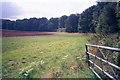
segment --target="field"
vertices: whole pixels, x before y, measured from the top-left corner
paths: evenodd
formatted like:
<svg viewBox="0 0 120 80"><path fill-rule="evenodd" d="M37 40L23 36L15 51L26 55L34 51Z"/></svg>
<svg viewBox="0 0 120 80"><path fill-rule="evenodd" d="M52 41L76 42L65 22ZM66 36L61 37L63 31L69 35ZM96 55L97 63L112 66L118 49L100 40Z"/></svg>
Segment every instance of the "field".
<svg viewBox="0 0 120 80"><path fill-rule="evenodd" d="M9 30L3 30L2 32L2 36L7 37L11 37L24 36L40 36L51 35L55 32L26 32L24 31L20 32L22 31Z"/></svg>
<svg viewBox="0 0 120 80"><path fill-rule="evenodd" d="M89 70L85 61L86 60L85 49L85 44L87 40L88 36L86 35L81 34L59 33L52 33L52 35L32 36L14 36L4 37L2 38L3 42L2 46L3 52L2 57L3 67L3 78L94 78L94 74Z"/></svg>

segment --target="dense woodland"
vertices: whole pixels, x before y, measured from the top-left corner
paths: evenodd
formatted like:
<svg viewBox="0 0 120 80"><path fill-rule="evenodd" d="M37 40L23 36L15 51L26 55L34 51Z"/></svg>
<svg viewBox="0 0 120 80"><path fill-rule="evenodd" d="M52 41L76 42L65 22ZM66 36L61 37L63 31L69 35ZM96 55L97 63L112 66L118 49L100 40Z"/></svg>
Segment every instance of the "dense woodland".
<svg viewBox="0 0 120 80"><path fill-rule="evenodd" d="M46 17L38 18L34 18L19 20L19 19L15 21L7 20L3 19L2 22L2 29L14 30L27 31L39 31L43 32L45 31L54 32L58 31L73 32L91 33L115 33L119 32L120 28L120 17L119 11L120 3L110 2L98 2L97 5L92 6L87 9L80 14L72 14L68 16L64 15L58 18L50 18L49 21Z"/></svg>

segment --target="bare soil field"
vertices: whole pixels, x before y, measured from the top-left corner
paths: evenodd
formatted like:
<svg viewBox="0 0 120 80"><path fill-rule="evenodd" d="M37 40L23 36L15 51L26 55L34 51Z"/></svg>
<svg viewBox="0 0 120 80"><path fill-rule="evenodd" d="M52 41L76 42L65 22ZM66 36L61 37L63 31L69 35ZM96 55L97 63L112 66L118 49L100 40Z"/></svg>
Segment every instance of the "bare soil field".
<svg viewBox="0 0 120 80"><path fill-rule="evenodd" d="M55 33L53 32L33 32L27 31L29 32L25 31L21 31L9 30L2 30L2 37L10 37L23 36L40 36L53 35Z"/></svg>

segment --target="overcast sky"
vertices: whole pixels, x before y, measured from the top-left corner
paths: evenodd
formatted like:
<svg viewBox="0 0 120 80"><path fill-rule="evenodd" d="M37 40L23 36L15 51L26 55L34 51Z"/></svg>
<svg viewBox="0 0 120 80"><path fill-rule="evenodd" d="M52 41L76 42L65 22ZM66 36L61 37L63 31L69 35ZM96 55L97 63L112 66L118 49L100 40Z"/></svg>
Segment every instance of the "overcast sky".
<svg viewBox="0 0 120 80"><path fill-rule="evenodd" d="M68 15L68 17L71 13L72 14L80 13L89 7L96 4L96 0L3 0L2 3L2 18L13 19L19 19L28 18L35 17L39 18L43 17L47 17L48 19L52 17L59 17L63 15Z"/></svg>

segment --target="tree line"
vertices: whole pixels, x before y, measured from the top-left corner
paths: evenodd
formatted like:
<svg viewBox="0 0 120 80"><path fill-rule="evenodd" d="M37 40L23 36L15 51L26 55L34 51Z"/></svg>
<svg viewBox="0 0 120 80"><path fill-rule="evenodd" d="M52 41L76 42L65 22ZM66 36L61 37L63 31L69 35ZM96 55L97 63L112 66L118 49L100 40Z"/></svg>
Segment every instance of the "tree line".
<svg viewBox="0 0 120 80"><path fill-rule="evenodd" d="M68 16L64 15L58 18L50 18L49 21L46 17L38 18L34 18L18 20L14 21L2 19L2 29L14 30L27 31L36 31L47 32L47 31L51 32L62 31L69 32L73 32L90 33L116 33L120 31L120 2L97 2L97 5L94 5L90 7L84 11L80 14L71 14Z"/></svg>

